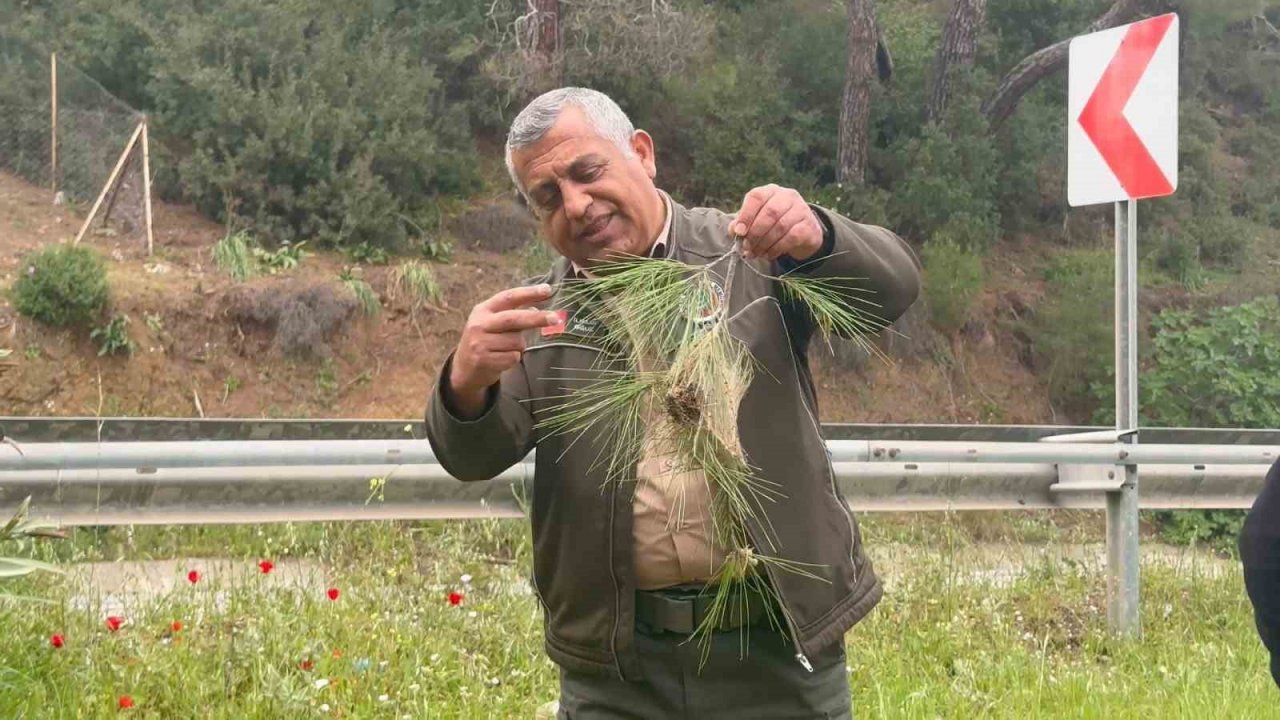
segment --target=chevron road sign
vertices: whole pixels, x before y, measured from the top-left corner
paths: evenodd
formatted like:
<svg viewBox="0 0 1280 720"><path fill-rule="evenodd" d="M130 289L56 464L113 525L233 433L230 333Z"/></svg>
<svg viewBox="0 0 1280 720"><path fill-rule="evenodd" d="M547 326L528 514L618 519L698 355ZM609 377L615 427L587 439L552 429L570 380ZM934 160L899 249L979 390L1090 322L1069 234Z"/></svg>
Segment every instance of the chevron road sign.
<svg viewBox="0 0 1280 720"><path fill-rule="evenodd" d="M1166 14L1131 24L1074 38L1069 49L1068 116L1068 202L1072 207L1170 195L1177 187L1178 81L1178 55L1179 23L1176 14Z"/></svg>

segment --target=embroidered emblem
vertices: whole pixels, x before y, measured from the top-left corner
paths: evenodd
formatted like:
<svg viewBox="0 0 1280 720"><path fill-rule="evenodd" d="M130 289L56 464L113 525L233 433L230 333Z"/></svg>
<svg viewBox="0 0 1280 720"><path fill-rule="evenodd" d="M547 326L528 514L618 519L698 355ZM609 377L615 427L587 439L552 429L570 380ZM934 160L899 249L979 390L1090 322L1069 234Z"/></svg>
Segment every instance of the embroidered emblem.
<svg viewBox="0 0 1280 720"><path fill-rule="evenodd" d="M565 332L568 318L568 312L564 308L554 311L560 320L556 323L551 325L545 326L541 328L541 336L545 337L549 337L561 334Z"/></svg>
<svg viewBox="0 0 1280 720"><path fill-rule="evenodd" d="M725 309L725 292L722 286L714 280L709 280L709 287L704 290L702 300L693 318L696 325L703 326L709 326L718 322Z"/></svg>

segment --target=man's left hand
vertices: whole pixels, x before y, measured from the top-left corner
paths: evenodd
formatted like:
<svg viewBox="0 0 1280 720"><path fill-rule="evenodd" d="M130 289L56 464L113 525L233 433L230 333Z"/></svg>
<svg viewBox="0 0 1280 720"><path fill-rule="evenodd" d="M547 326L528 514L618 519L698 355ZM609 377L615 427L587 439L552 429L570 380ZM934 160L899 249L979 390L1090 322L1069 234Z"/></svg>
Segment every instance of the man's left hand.
<svg viewBox="0 0 1280 720"><path fill-rule="evenodd" d="M748 259L764 258L771 262L785 255L799 262L809 260L823 245L823 227L810 207L796 190L771 184L756 188L747 193L742 205L730 227L734 234L742 239L743 256Z"/></svg>

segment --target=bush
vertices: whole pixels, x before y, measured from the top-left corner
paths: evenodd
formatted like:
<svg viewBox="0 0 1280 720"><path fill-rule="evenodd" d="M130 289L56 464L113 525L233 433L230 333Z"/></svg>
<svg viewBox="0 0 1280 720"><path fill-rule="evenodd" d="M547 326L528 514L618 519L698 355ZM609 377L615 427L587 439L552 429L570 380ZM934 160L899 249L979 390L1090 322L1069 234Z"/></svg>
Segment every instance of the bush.
<svg viewBox="0 0 1280 720"><path fill-rule="evenodd" d="M1200 260L1200 248L1194 237L1188 233L1176 231L1172 232L1158 231L1152 239L1154 247L1154 259L1156 266L1165 272L1188 289L1195 289L1203 285L1205 277Z"/></svg>
<svg viewBox="0 0 1280 720"><path fill-rule="evenodd" d="M118 22L142 27L146 69L130 81L143 89L133 94L147 99L158 141L173 146L176 188L160 188L187 197L206 215L247 228L273 243L310 240L323 246L373 245L398 248L409 238L412 225L430 214L438 196L469 193L479 185L466 103L451 102L447 94L460 81L441 71L474 54L474 37L438 35L460 13L482 24L483 13L460 2L392 3L369 9L292 0L275 3L222 0L198 11L180 6L142 10L137 2L126 2L127 10L110 11L112 32L129 33ZM86 0L55 24L70 39L86 35L98 8Z"/></svg>
<svg viewBox="0 0 1280 720"><path fill-rule="evenodd" d="M1113 297L1114 268L1110 253L1095 251L1070 251L1056 257L1045 270L1046 294L1027 330L1030 337L1032 350L1039 363L1047 369L1050 400L1061 407L1083 413L1090 410L1095 401L1090 392L1091 385L1105 381L1112 367L1114 338L1113 333L1114 314Z"/></svg>
<svg viewBox="0 0 1280 720"><path fill-rule="evenodd" d="M1235 549L1236 540L1243 526L1245 515L1244 510L1183 510L1181 511L1154 511L1152 516L1159 529L1160 538L1169 544L1179 545L1206 544L1217 550L1230 552Z"/></svg>
<svg viewBox="0 0 1280 720"><path fill-rule="evenodd" d="M509 200L489 204L466 211L451 226L453 234L470 247L496 252L506 252L523 247L537 240L538 225L530 211L518 203Z"/></svg>
<svg viewBox="0 0 1280 720"><path fill-rule="evenodd" d="M981 257L964 249L953 240L929 242L922 251L925 274L923 289L935 326L942 332L952 333L960 329L969 318L973 301L984 286L985 273Z"/></svg>
<svg viewBox="0 0 1280 720"><path fill-rule="evenodd" d="M105 267L95 252L86 247L59 245L40 251L26 259L13 290L13 301L18 312L46 324L59 327L87 324L100 315L108 303L109 296Z"/></svg>
<svg viewBox="0 0 1280 720"><path fill-rule="evenodd" d="M1227 214L1213 216L1197 216L1185 224L1185 232L1198 247L1200 258L1205 261L1221 267L1232 268L1240 268L1245 264L1257 230L1253 223L1246 219Z"/></svg>
<svg viewBox="0 0 1280 720"><path fill-rule="evenodd" d="M902 178L891 195L889 207L896 229L927 242L936 238L948 240L968 250L983 251L991 245L999 234L1000 218L994 202L997 158L982 121L971 121L951 130L929 125L919 138L909 140L898 154Z"/></svg>
<svg viewBox="0 0 1280 720"><path fill-rule="evenodd" d="M1212 310L1203 321L1191 311L1164 311L1154 319L1154 354L1152 367L1142 374L1140 385L1142 413L1148 424L1179 427L1230 427L1257 428L1280 427L1280 301L1272 296L1245 304Z"/></svg>
<svg viewBox="0 0 1280 720"><path fill-rule="evenodd" d="M332 352L329 343L357 312L358 306L356 297L340 284L331 283L297 284L272 284L256 287L239 287L227 297L227 313L238 322L263 327L273 332L274 345L287 355L306 359L315 358L328 358Z"/></svg>

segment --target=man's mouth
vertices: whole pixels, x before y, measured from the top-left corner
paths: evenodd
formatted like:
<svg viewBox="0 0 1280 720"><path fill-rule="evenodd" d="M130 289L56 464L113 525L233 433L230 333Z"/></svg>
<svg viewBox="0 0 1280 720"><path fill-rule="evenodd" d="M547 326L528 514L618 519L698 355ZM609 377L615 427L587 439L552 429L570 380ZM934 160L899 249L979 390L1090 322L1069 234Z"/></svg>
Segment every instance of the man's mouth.
<svg viewBox="0 0 1280 720"><path fill-rule="evenodd" d="M586 242L592 242L598 240L603 231L608 227L612 220L613 214L609 213L590 222L579 234L579 239Z"/></svg>

